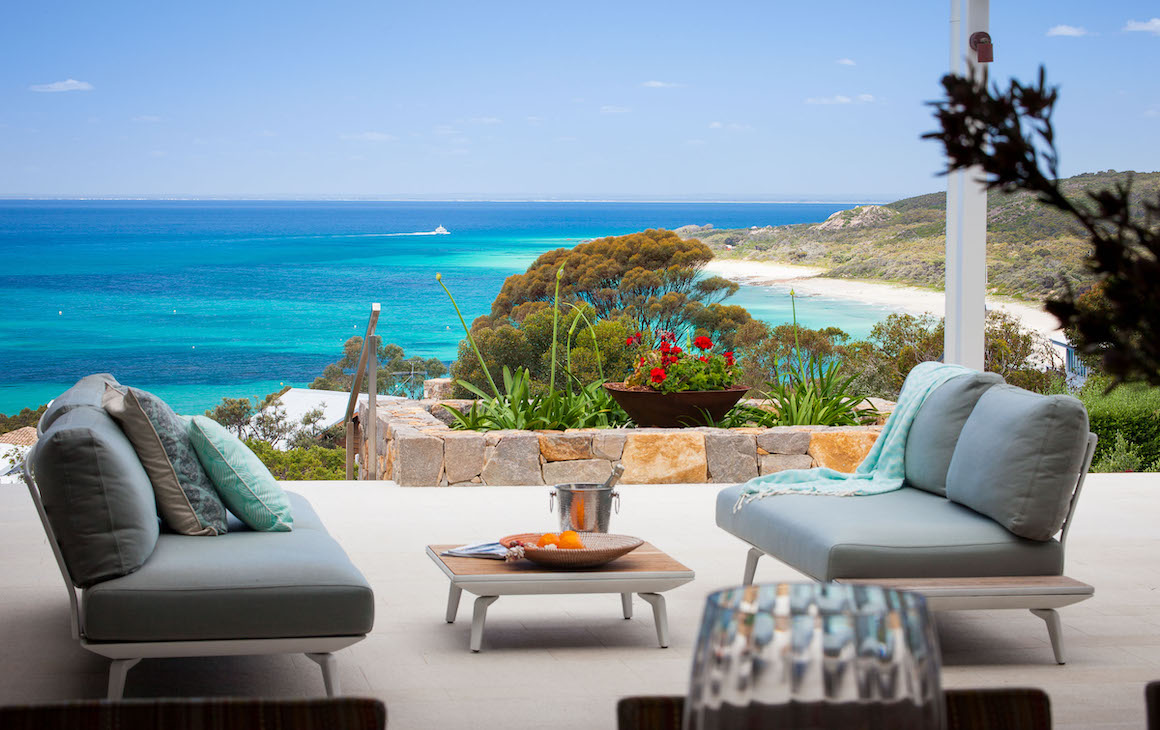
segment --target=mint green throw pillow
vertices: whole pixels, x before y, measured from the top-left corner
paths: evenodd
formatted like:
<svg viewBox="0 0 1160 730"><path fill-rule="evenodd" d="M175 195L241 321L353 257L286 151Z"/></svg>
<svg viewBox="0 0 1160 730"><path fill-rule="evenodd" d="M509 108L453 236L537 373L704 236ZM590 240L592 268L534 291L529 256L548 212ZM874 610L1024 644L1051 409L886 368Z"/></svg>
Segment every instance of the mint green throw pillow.
<svg viewBox="0 0 1160 730"><path fill-rule="evenodd" d="M287 496L264 464L245 444L214 420L203 416L193 416L190 420L189 435L196 454L228 509L250 528L259 531L291 531L293 521Z"/></svg>

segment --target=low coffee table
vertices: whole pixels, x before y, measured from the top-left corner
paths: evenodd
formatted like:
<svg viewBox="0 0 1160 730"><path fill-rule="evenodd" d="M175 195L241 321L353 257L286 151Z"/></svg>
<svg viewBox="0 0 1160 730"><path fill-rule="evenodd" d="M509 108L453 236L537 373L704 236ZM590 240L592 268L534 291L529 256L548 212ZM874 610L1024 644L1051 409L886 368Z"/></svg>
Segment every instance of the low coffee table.
<svg viewBox="0 0 1160 730"><path fill-rule="evenodd" d="M610 593L620 594L624 619L632 618L632 594L636 593L652 606L659 644L663 649L669 645L666 605L661 593L692 581L695 576L694 572L651 544L645 543L632 552L606 565L593 569L559 570L539 566L527 560L508 562L489 559L442 556L443 551L460 545L427 545L426 553L451 581L445 620L449 623L455 622L461 593L465 590L477 596L474 606L470 644L471 651L479 652L488 607L503 595L528 595Z"/></svg>

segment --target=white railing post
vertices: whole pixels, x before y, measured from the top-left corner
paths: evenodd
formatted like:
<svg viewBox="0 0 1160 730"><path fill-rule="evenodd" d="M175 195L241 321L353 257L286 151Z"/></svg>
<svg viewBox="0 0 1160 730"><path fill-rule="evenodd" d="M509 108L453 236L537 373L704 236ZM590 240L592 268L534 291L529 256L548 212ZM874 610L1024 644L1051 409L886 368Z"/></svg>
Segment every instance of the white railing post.
<svg viewBox="0 0 1160 730"><path fill-rule="evenodd" d="M946 207L946 228L945 293L946 309L944 347L944 361L982 370L985 363L986 267L987 194L983 171L977 167L949 174ZM976 79L984 77L985 65L974 62L973 52L965 42L961 13L964 1L967 6L965 36L989 29L989 0L951 0L950 45L950 70L957 74L969 73Z"/></svg>

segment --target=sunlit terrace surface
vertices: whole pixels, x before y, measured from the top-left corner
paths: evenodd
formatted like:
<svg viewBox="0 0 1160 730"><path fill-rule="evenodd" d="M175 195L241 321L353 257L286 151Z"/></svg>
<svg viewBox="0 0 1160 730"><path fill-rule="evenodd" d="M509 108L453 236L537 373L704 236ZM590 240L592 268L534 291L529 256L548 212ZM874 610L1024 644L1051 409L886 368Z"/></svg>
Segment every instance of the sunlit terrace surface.
<svg viewBox="0 0 1160 730"><path fill-rule="evenodd" d="M667 593L672 646L659 649L648 606L638 601L633 620L623 620L616 595L503 597L490 608L482 653L468 651L472 597L465 593L456 624L444 623L447 580L423 553L427 543L460 543L551 527L546 487L407 489L388 482L304 482L285 485L310 499L328 528L372 584L377 600L374 630L366 640L338 653L343 694L379 697L387 704L390 728L614 728L616 699L631 694L685 694L695 633L707 592L740 582L746 548L714 525L715 485L623 486L621 514L613 517L612 531L643 537L697 571L695 581ZM1160 563L1160 476L1154 474L1090 475L1069 538L1067 575L1096 586L1094 599L1061 609L1070 662L1063 667L1054 663L1044 623L1024 610L937 613L946 688L1039 686L1049 692L1055 728L1140 728L1145 723L1143 684L1160 676ZM84 650L70 637L67 600L57 568L28 494L22 484L0 484L0 600L1 704L104 697L108 661ZM324 694L319 671L305 656L279 656L146 660L129 674L125 697L222 696L302 697ZM767 558L758 566L758 581L801 580L800 574Z"/></svg>

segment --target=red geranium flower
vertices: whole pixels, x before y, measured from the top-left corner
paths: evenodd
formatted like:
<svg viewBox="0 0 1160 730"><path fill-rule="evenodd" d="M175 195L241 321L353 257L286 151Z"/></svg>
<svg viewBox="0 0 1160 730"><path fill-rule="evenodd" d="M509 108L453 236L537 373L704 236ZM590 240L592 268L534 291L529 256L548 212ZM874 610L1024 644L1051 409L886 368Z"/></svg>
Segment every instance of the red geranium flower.
<svg viewBox="0 0 1160 730"><path fill-rule="evenodd" d="M711 359L707 356L703 355L698 358L701 362L708 363Z"/></svg>
<svg viewBox="0 0 1160 730"><path fill-rule="evenodd" d="M670 354L673 356L674 362L683 352L682 348L675 346L673 346L670 351Z"/></svg>
<svg viewBox="0 0 1160 730"><path fill-rule="evenodd" d="M661 383L666 379L667 375L663 368L653 368L650 374L650 378L653 383Z"/></svg>
<svg viewBox="0 0 1160 730"><path fill-rule="evenodd" d="M727 364L731 368L734 364L734 354L731 350L727 352L723 353Z"/></svg>
<svg viewBox="0 0 1160 730"><path fill-rule="evenodd" d="M642 364L643 365L646 361L646 357L643 355L641 355L639 359L640 364Z"/></svg>
<svg viewBox="0 0 1160 730"><path fill-rule="evenodd" d="M699 349L706 350L713 348L713 344L710 338L705 336L698 336L694 341L694 346Z"/></svg>
<svg viewBox="0 0 1160 730"><path fill-rule="evenodd" d="M668 341L662 341L660 348L659 348L661 352L666 354L670 352L671 346Z"/></svg>

